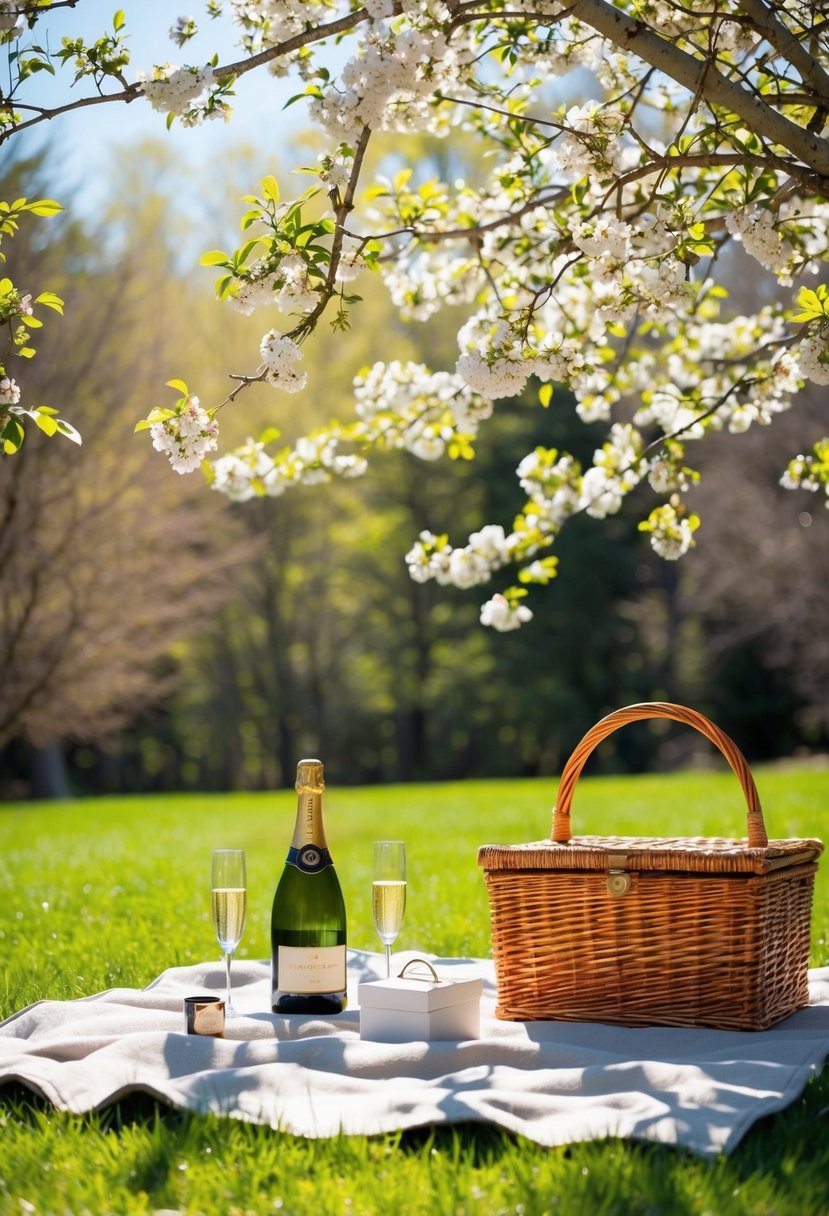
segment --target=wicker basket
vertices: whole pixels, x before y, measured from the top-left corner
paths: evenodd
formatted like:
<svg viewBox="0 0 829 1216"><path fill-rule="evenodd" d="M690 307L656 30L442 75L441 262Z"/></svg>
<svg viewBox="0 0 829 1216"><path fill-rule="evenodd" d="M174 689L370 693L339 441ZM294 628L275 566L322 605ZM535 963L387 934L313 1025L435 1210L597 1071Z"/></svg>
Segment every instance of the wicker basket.
<svg viewBox="0 0 829 1216"><path fill-rule="evenodd" d="M498 997L497 1016L510 1020L562 1019L636 1025L708 1026L730 1029L765 1029L806 1004L812 894L821 841L813 839L768 840L754 779L741 752L727 735L699 713L671 703L644 703L621 709L602 719L585 735L565 765L555 806L552 839L516 846L483 846L478 853L489 891ZM570 808L577 780L593 748L618 727L638 719L668 718L693 726L720 748L740 782L747 804L748 839L611 837L596 836L570 837Z"/></svg>

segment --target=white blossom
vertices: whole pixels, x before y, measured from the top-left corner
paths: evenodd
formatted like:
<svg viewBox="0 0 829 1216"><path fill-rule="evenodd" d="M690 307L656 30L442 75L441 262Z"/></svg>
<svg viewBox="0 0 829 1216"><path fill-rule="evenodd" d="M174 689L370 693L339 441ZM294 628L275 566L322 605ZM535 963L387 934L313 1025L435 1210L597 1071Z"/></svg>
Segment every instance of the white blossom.
<svg viewBox="0 0 829 1216"><path fill-rule="evenodd" d="M260 353L266 368L266 379L269 384L290 393L301 391L307 383L307 373L298 373L293 365L303 357L300 348L289 338L275 330L270 330L263 337L260 344Z"/></svg>
<svg viewBox="0 0 829 1216"><path fill-rule="evenodd" d="M0 379L0 404L5 405L14 405L19 402L21 394L20 389L14 379L6 376Z"/></svg>
<svg viewBox="0 0 829 1216"><path fill-rule="evenodd" d="M592 221L585 221L575 225L571 232L574 243L591 258L601 259L615 263L624 264L630 257L632 228L628 224L605 216Z"/></svg>
<svg viewBox="0 0 829 1216"><path fill-rule="evenodd" d="M655 552L665 560L677 560L687 552L694 544L694 533L699 525L699 519L696 515L682 516L672 504L661 504L652 511L647 521L640 524L640 530L650 533L650 543Z"/></svg>
<svg viewBox="0 0 829 1216"><path fill-rule="evenodd" d="M777 273L782 282L791 282L790 276L786 272L793 249L776 228L773 216L767 209L757 207L750 210L743 208L730 212L726 217L726 227L736 240L742 242L746 252L766 268Z"/></svg>
<svg viewBox="0 0 829 1216"><path fill-rule="evenodd" d="M471 546L460 549L455 549L451 554L449 561L449 581L458 588L465 589L487 581L490 576L490 568L489 564L482 555L475 553Z"/></svg>
<svg viewBox="0 0 829 1216"><path fill-rule="evenodd" d="M823 386L829 385L829 330L823 328L817 333L806 337L799 345L797 349L797 358L800 371L804 377L816 384Z"/></svg>
<svg viewBox="0 0 829 1216"><path fill-rule="evenodd" d="M405 448L421 459L432 460L443 456L448 442L457 432L473 438L481 422L492 414L492 402L473 393L458 376L445 372L430 373L423 364L394 362L377 363L354 379L355 411L365 425L367 436L376 433L381 436L384 446Z"/></svg>
<svg viewBox="0 0 829 1216"><path fill-rule="evenodd" d="M829 437L826 437L814 445L813 454L808 457L802 454L792 459L780 479L780 483L785 489L819 492L822 486L826 496L824 505L829 511Z"/></svg>
<svg viewBox="0 0 829 1216"><path fill-rule="evenodd" d="M496 594L480 608L480 620L483 625L491 627L500 632L505 632L517 629L523 624L531 620L533 615L530 609L524 605L513 606L502 594Z"/></svg>
<svg viewBox="0 0 829 1216"><path fill-rule="evenodd" d="M469 352L461 355L457 361L456 372L470 388L493 399L517 396L525 387L531 370L523 361L500 358L490 363L483 356Z"/></svg>
<svg viewBox="0 0 829 1216"><path fill-rule="evenodd" d="M340 256L335 273L335 279L339 282L350 282L357 278L366 266L365 259L354 250L344 250Z"/></svg>
<svg viewBox="0 0 829 1216"><path fill-rule="evenodd" d="M623 483L616 475L602 467L593 467L585 472L582 481L582 490L580 504L588 514L596 518L604 518L608 515L617 513L621 508L624 499L625 489Z"/></svg>
<svg viewBox="0 0 829 1216"><path fill-rule="evenodd" d="M136 81L154 109L160 112L181 115L206 92L214 80L214 69L208 66L200 68L186 66L182 67L169 63L154 67L150 76L143 72L137 74Z"/></svg>
<svg viewBox="0 0 829 1216"><path fill-rule="evenodd" d="M364 0L364 6L372 21L379 21L391 17L394 13L394 0Z"/></svg>
<svg viewBox="0 0 829 1216"><path fill-rule="evenodd" d="M418 539L406 555L405 559L410 576L415 582L424 583L432 579L444 584L449 581L448 575L451 550L447 544L438 544L438 538L429 531L422 531Z"/></svg>
<svg viewBox="0 0 829 1216"><path fill-rule="evenodd" d="M179 412L170 418L151 424L150 433L154 448L167 455L174 470L181 474L191 472L200 467L207 453L217 448L219 428L217 422L201 406L198 397L190 394Z"/></svg>

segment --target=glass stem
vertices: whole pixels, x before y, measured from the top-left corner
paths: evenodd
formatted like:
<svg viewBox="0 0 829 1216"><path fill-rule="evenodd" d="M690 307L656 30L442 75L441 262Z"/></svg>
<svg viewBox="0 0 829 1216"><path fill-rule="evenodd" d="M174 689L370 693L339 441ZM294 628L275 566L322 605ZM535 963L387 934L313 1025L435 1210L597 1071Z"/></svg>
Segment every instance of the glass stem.
<svg viewBox="0 0 829 1216"><path fill-rule="evenodd" d="M392 949L390 943L385 943L386 963L387 978L391 978L391 957Z"/></svg>
<svg viewBox="0 0 829 1216"><path fill-rule="evenodd" d="M231 968L232 952L225 952L224 957L226 972L226 1013L230 1011L232 1006L231 997Z"/></svg>

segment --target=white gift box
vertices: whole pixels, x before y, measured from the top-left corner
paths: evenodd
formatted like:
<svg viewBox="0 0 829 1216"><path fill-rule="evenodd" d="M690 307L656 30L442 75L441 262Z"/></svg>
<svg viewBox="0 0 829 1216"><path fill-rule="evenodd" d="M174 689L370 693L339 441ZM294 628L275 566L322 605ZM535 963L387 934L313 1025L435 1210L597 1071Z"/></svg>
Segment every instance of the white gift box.
<svg viewBox="0 0 829 1216"><path fill-rule="evenodd" d="M358 987L361 1039L395 1043L415 1041L458 1040L477 1039L480 1035L480 1003L482 984L481 978L461 979L443 979L426 960L415 959L407 963L400 975L378 981L362 982Z"/></svg>

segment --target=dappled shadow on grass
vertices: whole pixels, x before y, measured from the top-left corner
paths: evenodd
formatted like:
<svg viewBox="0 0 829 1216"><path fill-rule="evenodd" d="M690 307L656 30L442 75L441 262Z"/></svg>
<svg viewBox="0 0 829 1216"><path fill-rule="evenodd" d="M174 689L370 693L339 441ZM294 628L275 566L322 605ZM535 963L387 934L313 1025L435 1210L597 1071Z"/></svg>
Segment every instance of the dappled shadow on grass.
<svg viewBox="0 0 829 1216"><path fill-rule="evenodd" d="M790 1170L792 1161L800 1158L817 1168L822 1162L826 1183L826 1205L816 1210L829 1211L829 1065L820 1075L812 1080L797 1099L781 1112L764 1117L756 1122L731 1155L730 1160L737 1172L747 1176L759 1168L770 1173L774 1170Z"/></svg>

